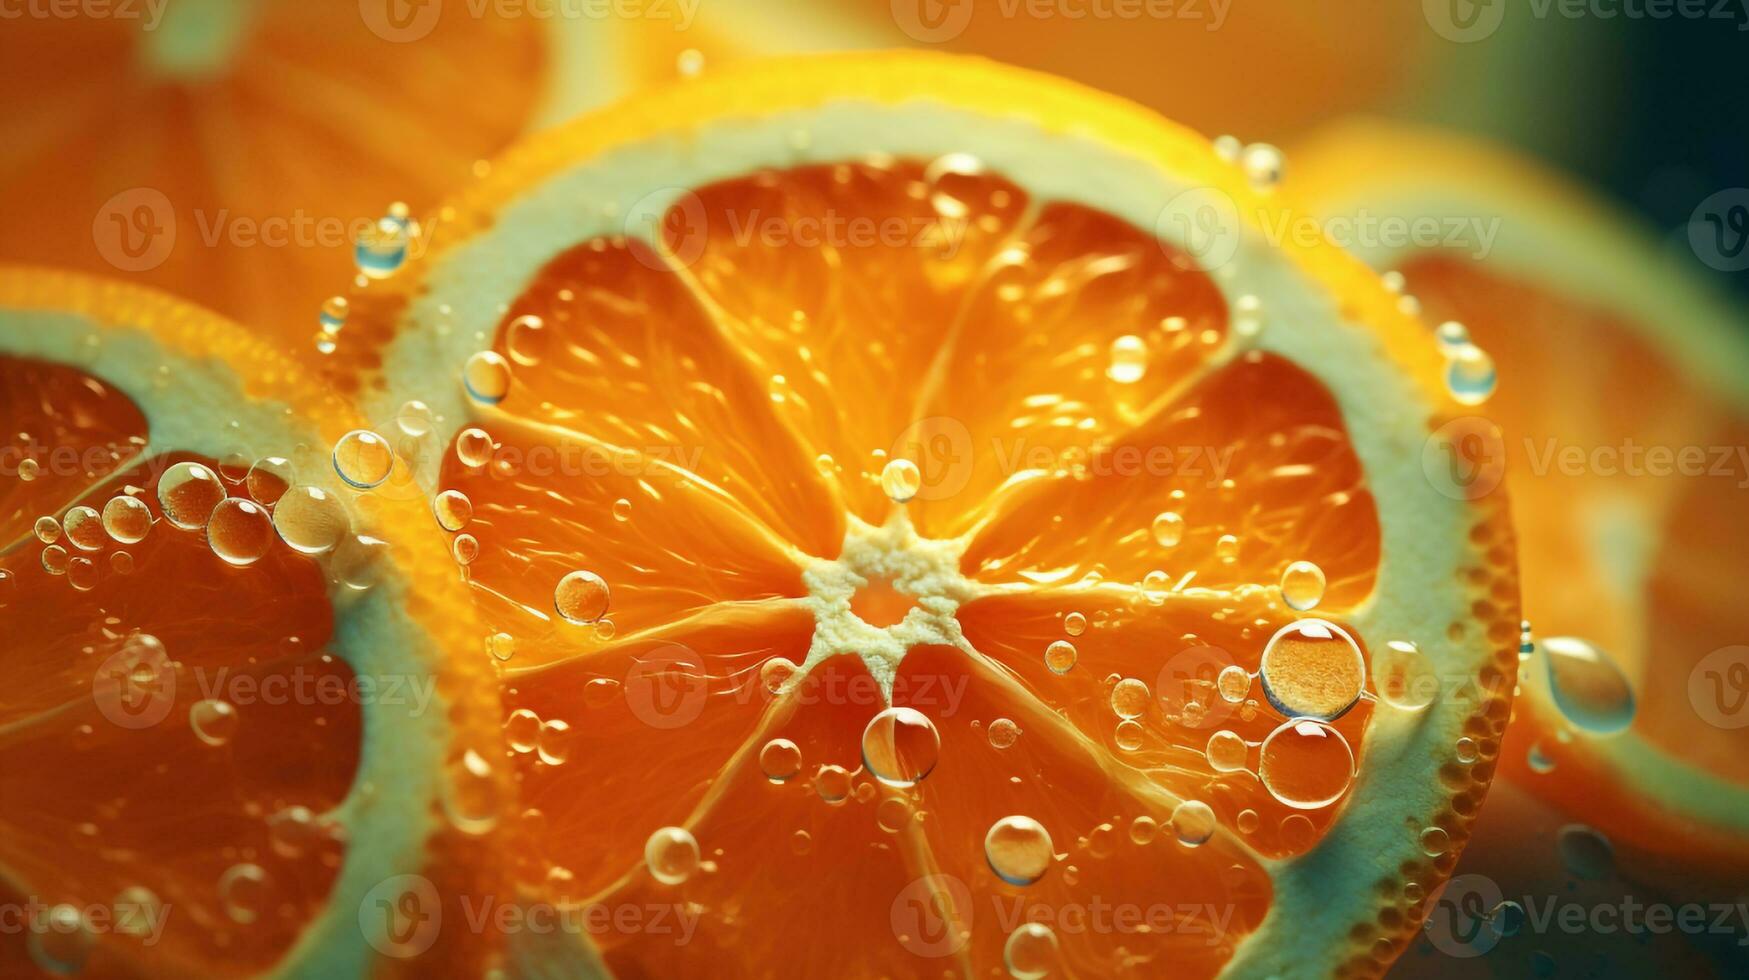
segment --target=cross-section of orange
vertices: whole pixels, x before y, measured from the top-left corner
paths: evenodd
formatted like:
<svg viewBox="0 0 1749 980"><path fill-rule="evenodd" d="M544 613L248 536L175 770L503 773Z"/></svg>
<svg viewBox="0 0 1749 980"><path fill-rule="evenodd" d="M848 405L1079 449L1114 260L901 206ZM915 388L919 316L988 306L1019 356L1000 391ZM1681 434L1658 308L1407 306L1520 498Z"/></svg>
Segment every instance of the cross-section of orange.
<svg viewBox="0 0 1749 980"><path fill-rule="evenodd" d="M1444 243L1417 248L1386 240L1358 243L1369 262L1402 273L1430 322L1460 321L1498 364L1501 392L1490 408L1508 432L1501 461L1520 521L1526 605L1540 647L1525 664L1527 727L1502 767L1531 791L1605 831L1618 841L1694 865L1739 866L1749 855L1749 760L1743 750L1749 718L1749 622L1735 588L1746 565L1742 546L1749 478L1749 404L1742 381L1749 364L1743 317L1698 280L1703 255L1724 262L1699 212L1696 252L1684 237L1675 254L1571 184L1499 149L1437 132L1356 124L1330 132L1296 154L1295 188L1326 214L1421 222ZM1582 639L1605 653L1601 670L1557 656L1575 648L1559 636ZM1600 729L1595 710L1612 705Z"/></svg>
<svg viewBox="0 0 1749 980"><path fill-rule="evenodd" d="M1332 247L1272 246L1263 231L1282 203L1194 135L1132 105L1048 77L946 56L882 54L785 61L723 71L637 99L522 146L455 201L434 253L352 297L356 335L383 345L339 376L381 420L435 413L442 439L419 469L495 637L526 837L513 860L533 899L595 910L600 928L512 941L528 969L562 973L595 951L619 974L760 976L990 973L1354 976L1382 973L1424 914L1420 901L1451 869L1487 787L1508 708L1518 619L1513 543L1501 500L1446 495L1422 474L1423 446L1454 411L1428 335L1371 272ZM1431 703L1406 689L1449 680Z"/></svg>
<svg viewBox="0 0 1749 980"><path fill-rule="evenodd" d="M0 888L9 918L0 942L0 972L7 976L359 975L385 972L415 951L443 957L459 976L487 969L490 947L422 923L458 916L453 897L490 881L479 840L497 826L496 696L476 675L483 667L475 618L418 501L353 492L338 477L328 449L356 424L348 410L237 328L206 312L143 289L39 268L0 267L0 662L9 681L0 703Z"/></svg>

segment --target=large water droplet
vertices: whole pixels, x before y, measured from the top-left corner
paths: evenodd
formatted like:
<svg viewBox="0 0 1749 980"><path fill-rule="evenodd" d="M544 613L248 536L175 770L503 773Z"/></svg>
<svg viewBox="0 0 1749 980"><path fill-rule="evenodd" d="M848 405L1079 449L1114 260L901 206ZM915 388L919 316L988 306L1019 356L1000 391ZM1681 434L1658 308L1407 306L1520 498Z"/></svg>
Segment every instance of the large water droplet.
<svg viewBox="0 0 1749 980"><path fill-rule="evenodd" d="M246 475L244 485L250 496L257 502L271 509L295 482L295 471L290 461L282 457L270 456L256 461Z"/></svg>
<svg viewBox="0 0 1749 980"><path fill-rule="evenodd" d="M1365 662L1358 645L1344 630L1324 620L1306 619L1285 626L1270 638L1263 652L1259 672L1265 696L1276 709L1289 718L1304 717L1332 720L1347 712L1360 697L1365 681Z"/></svg>
<svg viewBox="0 0 1749 980"><path fill-rule="evenodd" d="M204 527L217 506L227 495L217 474L202 464L186 461L171 466L160 476L157 492L164 517L175 527L185 530L197 530Z"/></svg>
<svg viewBox="0 0 1749 980"><path fill-rule="evenodd" d="M1060 969L1060 946L1056 934L1049 926L1039 922L1024 922L1012 931L1004 945L1004 962L1010 976L1018 980L1042 980Z"/></svg>
<svg viewBox="0 0 1749 980"><path fill-rule="evenodd" d="M64 516L63 526L67 539L76 547L84 551L95 551L103 546L107 536L99 513L91 507L82 505L70 508Z"/></svg>
<svg viewBox="0 0 1749 980"><path fill-rule="evenodd" d="M578 625L588 625L602 618L608 610L610 599L609 585L598 575L588 570L576 570L565 575L556 586L554 596L555 609L566 621Z"/></svg>
<svg viewBox="0 0 1749 980"><path fill-rule="evenodd" d="M226 562L235 566L246 566L254 563L267 554L275 538L273 522L267 509L259 503L239 498L227 498L214 509L207 526L208 543L213 553Z"/></svg>
<svg viewBox="0 0 1749 980"><path fill-rule="evenodd" d="M273 512L273 523L281 538L293 549L306 554L322 554L332 550L349 530L349 519L344 507L336 497L322 489L311 486L296 486L285 492L276 503Z"/></svg>
<svg viewBox="0 0 1749 980"><path fill-rule="evenodd" d="M106 503L102 515L104 528L115 541L122 544L135 544L145 539L151 529L152 519L149 507L142 501L132 496L118 495Z"/></svg>
<svg viewBox="0 0 1749 980"><path fill-rule="evenodd" d="M375 432L361 429L348 432L337 441L332 453L333 464L337 473L348 485L361 490L369 490L382 484L391 474L394 461L393 451L386 440Z"/></svg>
<svg viewBox="0 0 1749 980"><path fill-rule="evenodd" d="M500 403L508 393L511 383L511 369L507 359L495 351L480 351L470 357L464 366L463 375L464 386L468 394L477 402L490 405Z"/></svg>
<svg viewBox="0 0 1749 980"><path fill-rule="evenodd" d="M1305 611L1316 607L1322 600L1326 585L1326 577L1318 565L1308 561L1295 561L1288 565L1282 575L1280 586L1284 602L1296 611Z"/></svg>
<svg viewBox="0 0 1749 980"><path fill-rule="evenodd" d="M798 775L802 765L801 751L795 742L784 738L776 738L767 742L760 752L760 762L761 768L767 779L773 783L784 783Z"/></svg>
<svg viewBox="0 0 1749 980"><path fill-rule="evenodd" d="M1609 839L1593 828L1582 824L1570 824L1561 828L1557 836L1557 848L1563 864L1569 872L1582 879L1599 880L1608 877L1614 870L1614 849Z"/></svg>
<svg viewBox="0 0 1749 980"><path fill-rule="evenodd" d="M647 842L645 850L646 866L655 880L668 885L677 885L683 883L695 873L700 863L700 848L692 833L682 827L664 827L653 833Z"/></svg>
<svg viewBox="0 0 1749 980"><path fill-rule="evenodd" d="M896 706L887 708L876 714L866 727L862 739L863 760L871 775L890 786L908 787L927 777L940 759L940 735L932 721L914 708Z"/></svg>
<svg viewBox="0 0 1749 980"><path fill-rule="evenodd" d="M912 499L921 488L922 479L920 470L914 462L906 459L893 459L885 464L880 475L881 486L886 495L896 503L904 503Z"/></svg>
<svg viewBox="0 0 1749 980"><path fill-rule="evenodd" d="M1594 734L1614 734L1627 729L1635 719L1636 703L1632 690L1626 678L1610 656L1592 643L1574 637L1558 636L1545 638L1539 644L1547 663L1547 674L1552 697L1567 720L1579 729Z"/></svg>
<svg viewBox="0 0 1749 980"><path fill-rule="evenodd" d="M1179 842L1192 847L1199 846L1212 838L1218 826L1218 821L1212 808L1206 802L1191 800L1180 803L1174 810L1170 819L1170 824Z"/></svg>
<svg viewBox="0 0 1749 980"><path fill-rule="evenodd" d="M996 820L985 836L985 854L990 867L1002 880L1015 885L1029 885L1041 878L1048 869L1054 857L1051 838L1042 824L1029 816L1013 815Z"/></svg>
<svg viewBox="0 0 1749 980"><path fill-rule="evenodd" d="M1318 720L1301 718L1286 721L1265 739L1260 750L1258 775L1265 787L1277 800L1290 807L1307 810L1320 809L1337 801L1348 789L1354 776L1352 751L1343 736L1334 728Z"/></svg>

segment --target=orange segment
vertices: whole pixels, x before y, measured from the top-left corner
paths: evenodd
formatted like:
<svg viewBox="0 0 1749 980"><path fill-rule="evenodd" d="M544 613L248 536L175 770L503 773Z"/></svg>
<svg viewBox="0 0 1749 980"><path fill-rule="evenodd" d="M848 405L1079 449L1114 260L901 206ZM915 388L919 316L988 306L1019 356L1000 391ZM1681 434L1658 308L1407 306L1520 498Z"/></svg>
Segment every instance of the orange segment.
<svg viewBox="0 0 1749 980"><path fill-rule="evenodd" d="M1472 503L1438 493L1421 474L1419 448L1457 407L1437 384L1438 352L1377 279L1332 249L1272 245L1259 227L1240 228L1230 264L1201 267L1169 210L1186 187L1218 188L1255 215L1290 205L1252 187L1204 141L1125 104L1044 78L956 58L882 55L808 60L708 74L521 146L458 200L432 254L352 297L358 330L385 341L381 356L342 360L336 381L385 416L411 399L429 403L451 448L419 469L428 492L466 489L480 553L464 571L504 644L507 717L534 854L524 876L545 897L587 895L607 908L683 907L697 912L697 941L618 933L515 949L554 972L598 954L619 973L988 973L1034 954L1088 976L1171 967L1189 974L1381 973L1421 920L1404 889L1434 887L1449 874L1494 770L1517 622L1512 537L1499 498ZM1368 666L1389 643L1419 642L1424 669L1468 686L1429 705L1381 702ZM547 477L526 461L568 444L638 448L625 474ZM1144 928L1024 930L1015 909L1084 909L1099 901L1145 917ZM613 600L559 625L546 606L575 574L599 576ZM540 759L539 730L557 722L597 750ZM470 426L517 452L469 473ZM552 334L539 357L517 356L531 314ZM1294 561L1317 562L1324 588L1281 584ZM1003 863L1010 832L1035 867L1023 874Z"/></svg>
<svg viewBox="0 0 1749 980"><path fill-rule="evenodd" d="M147 429L136 405L101 380L69 368L32 359L7 357L0 361L0 416L12 422L0 464L7 479L0 489L0 542L28 533L37 517L72 500L96 480L115 472L139 453Z"/></svg>

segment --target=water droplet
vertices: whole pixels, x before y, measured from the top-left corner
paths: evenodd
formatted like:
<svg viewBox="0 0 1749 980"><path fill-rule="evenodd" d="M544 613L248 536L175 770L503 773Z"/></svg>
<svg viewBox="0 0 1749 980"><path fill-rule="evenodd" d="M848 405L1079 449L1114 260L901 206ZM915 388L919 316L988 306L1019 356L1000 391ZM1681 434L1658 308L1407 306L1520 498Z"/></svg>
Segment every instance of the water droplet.
<svg viewBox="0 0 1749 980"><path fill-rule="evenodd" d="M1457 321L1446 321L1438 326L1435 332L1436 340L1442 352L1449 357L1466 347L1472 346L1469 332L1465 325Z"/></svg>
<svg viewBox="0 0 1749 980"><path fill-rule="evenodd" d="M1446 385L1453 399L1464 405L1478 405L1488 400L1494 391L1497 383L1497 375L1493 360L1480 348L1472 344L1468 344L1447 354Z"/></svg>
<svg viewBox="0 0 1749 980"><path fill-rule="evenodd" d="M981 160L969 153L958 152L944 155L933 160L925 169L924 180L930 192L930 202L936 214L949 219L965 219L971 213L971 206L965 198L965 192L980 185L980 180L986 169Z"/></svg>
<svg viewBox="0 0 1749 980"><path fill-rule="evenodd" d="M451 489L440 492L433 500L433 511L439 525L448 531L454 532L461 531L473 520L473 506L470 498L460 491Z"/></svg>
<svg viewBox="0 0 1749 980"><path fill-rule="evenodd" d="M1526 920L1526 913L1524 908L1519 902L1507 900L1502 902L1489 912L1488 921L1497 933L1505 938L1516 935L1521 931Z"/></svg>
<svg viewBox="0 0 1749 980"><path fill-rule="evenodd" d="M226 562L235 566L246 566L254 563L267 554L275 537L273 521L265 507L253 501L236 498L226 498L213 511L207 526L208 543L213 553Z"/></svg>
<svg viewBox="0 0 1749 980"><path fill-rule="evenodd" d="M1069 612L1064 618L1064 632L1071 637L1081 636L1085 631L1087 626L1087 618L1081 612Z"/></svg>
<svg viewBox="0 0 1749 980"><path fill-rule="evenodd" d="M577 625L587 625L593 623L606 614L610 600L609 586L601 577L588 570L576 570L565 575L555 588L554 597L555 610L567 621Z"/></svg>
<svg viewBox="0 0 1749 980"><path fill-rule="evenodd" d="M576 739L575 733L567 722L559 719L550 719L543 722L538 732L538 754L542 762L548 765L561 765L568 759Z"/></svg>
<svg viewBox="0 0 1749 980"><path fill-rule="evenodd" d="M789 781L800 773L802 762L801 751L794 741L782 738L776 738L769 741L762 747L759 759L762 771L770 782L777 784Z"/></svg>
<svg viewBox="0 0 1749 980"><path fill-rule="evenodd" d="M1344 630L1322 619L1305 619L1287 625L1274 634L1265 646L1258 672L1266 699L1288 718L1304 717L1332 720L1347 712L1358 700L1366 679L1365 660L1357 643Z"/></svg>
<svg viewBox="0 0 1749 980"><path fill-rule="evenodd" d="M1215 812L1206 802L1190 800L1179 804L1172 813L1170 823L1178 840L1186 846L1199 846L1212 838L1218 826Z"/></svg>
<svg viewBox="0 0 1749 980"><path fill-rule="evenodd" d="M1572 875L1589 880L1600 880L1610 876L1614 869L1614 849L1609 839L1593 828L1582 824L1569 824L1561 828L1557 835L1557 849L1564 866Z"/></svg>
<svg viewBox="0 0 1749 980"><path fill-rule="evenodd" d="M40 465L34 458L26 457L19 462L17 469L18 476L24 482L33 482L40 474Z"/></svg>
<svg viewBox="0 0 1749 980"><path fill-rule="evenodd" d="M249 924L255 922L266 905L268 896L268 878L266 872L258 865L251 863L239 863L228 868L219 878L218 891L222 907L230 919L239 924Z"/></svg>
<svg viewBox="0 0 1749 980"><path fill-rule="evenodd" d="M1021 735L1021 730L1015 722L1007 718L997 718L988 725L987 738L992 747L999 749L1006 749L1014 745Z"/></svg>
<svg viewBox="0 0 1749 980"><path fill-rule="evenodd" d="M324 490L313 486L301 485L290 488L276 503L271 521L282 539L293 549L305 554L321 554L332 550L349 530L349 520L344 507L336 497Z"/></svg>
<svg viewBox="0 0 1749 980"><path fill-rule="evenodd" d="M1296 611L1305 611L1316 607L1322 600L1326 585L1326 577L1318 565L1308 561L1296 561L1289 564L1282 574L1280 586L1284 602Z"/></svg>
<svg viewBox="0 0 1749 980"><path fill-rule="evenodd" d="M1145 730L1141 724L1131 719L1123 719L1115 727L1113 737L1118 748L1127 752L1139 751L1144 744L1145 736Z"/></svg>
<svg viewBox="0 0 1749 980"><path fill-rule="evenodd" d="M862 756L869 773L886 785L897 787L908 787L927 777L939 761L940 734L931 720L914 708L894 706L886 708L875 715L866 727L862 737Z"/></svg>
<svg viewBox="0 0 1749 980"><path fill-rule="evenodd" d="M1224 701L1235 704L1243 701L1250 692L1252 680L1250 673L1242 667L1235 665L1228 665L1219 672L1216 679L1217 691Z"/></svg>
<svg viewBox="0 0 1749 980"><path fill-rule="evenodd" d="M258 460L247 473L244 485L250 496L257 502L271 509L293 485L295 477L294 469L290 461L282 457L270 456Z"/></svg>
<svg viewBox="0 0 1749 980"><path fill-rule="evenodd" d="M774 657L765 661L760 668L762 682L767 693L776 695L781 692L798 671L798 665L782 657Z"/></svg>
<svg viewBox="0 0 1749 980"><path fill-rule="evenodd" d="M515 318L506 326L505 345L512 359L520 365L531 366L539 364L544 357L550 345L551 331L547 330L541 317L533 315L523 315Z"/></svg>
<svg viewBox="0 0 1749 980"><path fill-rule="evenodd" d="M466 391L474 400L483 404L494 405L502 401L508 393L511 383L511 368L507 360L500 354L494 351L480 351L471 356L464 365L463 380Z"/></svg>
<svg viewBox="0 0 1749 980"><path fill-rule="evenodd" d="M487 637L485 644L488 654L500 662L507 662L514 656L516 648L516 640L512 635L506 632L495 632Z"/></svg>
<svg viewBox="0 0 1749 980"><path fill-rule="evenodd" d="M1336 729L1319 720L1300 718L1284 722L1263 741L1260 751L1258 774L1265 787L1275 799L1290 807L1307 810L1320 809L1337 801L1347 792L1354 776L1354 763L1352 751L1344 738Z"/></svg>
<svg viewBox="0 0 1749 980"><path fill-rule="evenodd" d="M81 556L72 558L68 563L66 573L70 586L79 591L89 591L96 587L98 580L98 574L96 566L91 559Z"/></svg>
<svg viewBox="0 0 1749 980"><path fill-rule="evenodd" d="M1106 372L1108 379L1121 384L1129 384L1140 380L1145 374L1148 364L1149 354L1146 342L1140 337L1133 335L1123 335L1114 340L1109 347L1110 360Z"/></svg>
<svg viewBox="0 0 1749 980"><path fill-rule="evenodd" d="M239 718L236 708L228 702L209 698L195 702L190 708L189 719L192 731L201 741L210 746L219 747L228 743L237 730Z"/></svg>
<svg viewBox="0 0 1749 980"><path fill-rule="evenodd" d="M42 970L55 974L72 975L82 971L97 939L96 932L91 922L77 906L70 904L61 904L49 908L44 915L40 928L34 923L28 923L26 943L31 960Z"/></svg>
<svg viewBox="0 0 1749 980"><path fill-rule="evenodd" d="M683 78L696 78L703 72L705 65L705 55L697 49L687 48L680 52L676 60L676 68L679 75Z"/></svg>
<svg viewBox="0 0 1749 980"><path fill-rule="evenodd" d="M135 560L129 552L119 550L111 553L110 558L111 567L116 573L126 575L133 573L135 566Z"/></svg>
<svg viewBox="0 0 1749 980"><path fill-rule="evenodd" d="M477 558L479 554L479 542L473 535L464 533L457 536L452 543L452 554L457 563L464 566L472 564Z"/></svg>
<svg viewBox="0 0 1749 980"><path fill-rule="evenodd" d="M1258 813L1251 809L1244 809L1237 814L1235 820L1238 829L1244 834L1254 834L1260 825L1261 819Z"/></svg>
<svg viewBox="0 0 1749 980"><path fill-rule="evenodd" d="M629 521L632 513L632 504L630 500L625 498L619 498L613 503L611 511L612 515L617 521L624 522Z"/></svg>
<svg viewBox="0 0 1749 980"><path fill-rule="evenodd" d="M354 256L356 266L363 276L373 279L383 279L393 275L406 261L410 236L409 223L386 216L364 230L355 243Z"/></svg>
<svg viewBox="0 0 1749 980"><path fill-rule="evenodd" d="M75 506L67 511L62 526L68 541L78 548L85 551L96 551L104 545L106 536L101 517L96 510L88 506Z"/></svg>
<svg viewBox="0 0 1749 980"><path fill-rule="evenodd" d="M324 301L319 312L319 326L323 333L330 335L337 334L345 325L349 312L349 302L345 297L336 295Z"/></svg>
<svg viewBox="0 0 1749 980"><path fill-rule="evenodd" d="M914 462L906 459L894 459L887 462L882 470L880 478L882 489L890 499L897 503L905 503L914 497L921 487L922 478L920 470Z"/></svg>
<svg viewBox="0 0 1749 980"><path fill-rule="evenodd" d="M1002 880L1014 885L1029 885L1039 880L1049 868L1054 856L1052 841L1044 826L1030 816L1012 815L997 820L987 832L984 844L986 858L991 868Z"/></svg>
<svg viewBox="0 0 1749 980"><path fill-rule="evenodd" d="M1248 747L1243 738L1231 731L1221 730L1211 735L1206 750L1206 756L1212 768L1218 772L1230 772L1242 770L1247 766Z"/></svg>
<svg viewBox="0 0 1749 980"><path fill-rule="evenodd" d="M1025 922L1014 929L1007 938L1004 948L1004 961L1009 975L1017 980L1041 980L1060 968L1060 947L1056 934L1049 926L1039 922Z"/></svg>
<svg viewBox="0 0 1749 980"><path fill-rule="evenodd" d="M492 458L493 444L490 436L483 430L476 427L469 427L458 433L455 442L455 449L458 460L465 466L477 468L485 466Z"/></svg>
<svg viewBox="0 0 1749 980"><path fill-rule="evenodd" d="M813 780L815 791L823 801L834 804L843 802L849 795L851 790L851 774L841 766L828 764L820 766L816 771Z"/></svg>
<svg viewBox="0 0 1749 980"><path fill-rule="evenodd" d="M66 549L58 545L49 545L43 549L40 556L41 564L46 571L53 575L65 575L71 558Z"/></svg>
<svg viewBox="0 0 1749 980"><path fill-rule="evenodd" d="M198 463L185 461L172 466L160 477L157 492L164 518L175 527L185 530L199 530L205 526L217 506L227 495L219 478L210 468Z"/></svg>
<svg viewBox="0 0 1749 980"><path fill-rule="evenodd" d="M877 825L885 832L896 833L903 829L912 816L910 806L904 799L896 797L887 797L878 804L876 810Z"/></svg>
<svg viewBox="0 0 1749 980"><path fill-rule="evenodd" d="M332 457L336 472L348 485L361 490L369 490L381 485L391 474L394 462L394 454L386 439L374 432L360 429L347 432L334 446Z"/></svg>
<svg viewBox="0 0 1749 980"><path fill-rule="evenodd" d="M1430 857L1437 857L1446 853L1450 848L1451 843L1449 833L1441 827L1435 826L1430 826L1420 831L1419 840L1423 852Z"/></svg>
<svg viewBox="0 0 1749 980"><path fill-rule="evenodd" d="M402 433L416 439L426 436L432 429L434 422L433 412L425 402L416 399L407 401L399 408L395 423Z"/></svg>
<svg viewBox="0 0 1749 980"><path fill-rule="evenodd" d="M132 496L118 495L106 503L102 515L103 526L111 538L122 544L135 544L145 539L151 529L152 519L149 507L142 501Z"/></svg>
<svg viewBox="0 0 1749 980"><path fill-rule="evenodd" d="M33 530L38 540L45 545L52 545L59 541L62 534L61 524L52 517L46 515L38 518L34 523Z"/></svg>
<svg viewBox="0 0 1749 980"><path fill-rule="evenodd" d="M1143 681L1133 678L1122 679L1111 689L1110 702L1114 711L1120 718L1134 719L1139 717L1145 712L1151 696L1148 686Z"/></svg>
<svg viewBox="0 0 1749 980"><path fill-rule="evenodd" d="M1373 680L1380 697L1388 704L1406 710L1418 711L1430 705L1439 695L1440 683L1429 660L1413 642L1397 640L1389 642L1373 655Z"/></svg>
<svg viewBox="0 0 1749 980"><path fill-rule="evenodd" d="M446 767L447 779L443 788L443 807L452 824L463 833L477 836L488 833L497 826L503 803L503 793L490 763L474 749L468 749Z"/></svg>
<svg viewBox="0 0 1749 980"><path fill-rule="evenodd" d="M1045 652L1045 663L1049 669L1058 674L1066 673L1075 666L1078 658L1078 651L1074 644L1065 640L1057 640L1048 645Z"/></svg>
<svg viewBox="0 0 1749 980"><path fill-rule="evenodd" d="M1162 512L1154 518L1151 528L1153 538L1158 545L1165 548L1175 547L1182 541L1185 529L1184 519L1175 512Z"/></svg>
<svg viewBox="0 0 1749 980"><path fill-rule="evenodd" d="M1460 737L1455 744L1454 749L1455 755L1459 762L1465 764L1475 763L1479 756L1479 748L1476 742L1468 737Z"/></svg>
<svg viewBox="0 0 1749 980"><path fill-rule="evenodd" d="M1254 143L1245 147L1240 156L1239 165L1254 188L1268 191L1278 185L1284 176L1285 162L1282 152L1276 147L1267 143Z"/></svg>
<svg viewBox="0 0 1749 980"><path fill-rule="evenodd" d="M506 718L502 726L507 743L514 752L524 754L534 751L538 744L541 727L541 720L536 712L526 708L519 708L512 711Z"/></svg>
<svg viewBox="0 0 1749 980"><path fill-rule="evenodd" d="M113 903L115 911L115 929L120 934L136 938L144 938L151 935L154 924L158 922L164 910L160 898L149 888L133 884L121 890L116 896Z"/></svg>
<svg viewBox="0 0 1749 980"><path fill-rule="evenodd" d="M1527 764L1531 771L1539 775L1551 772L1556 768L1556 762L1546 751L1540 743L1535 743L1529 749L1527 755Z"/></svg>
<svg viewBox="0 0 1749 980"><path fill-rule="evenodd" d="M1576 637L1559 636L1543 638L1540 645L1544 653L1551 696L1564 716L1575 727L1593 734L1612 734L1625 730L1632 724L1636 711L1636 702L1628 681L1610 656L1594 644Z"/></svg>

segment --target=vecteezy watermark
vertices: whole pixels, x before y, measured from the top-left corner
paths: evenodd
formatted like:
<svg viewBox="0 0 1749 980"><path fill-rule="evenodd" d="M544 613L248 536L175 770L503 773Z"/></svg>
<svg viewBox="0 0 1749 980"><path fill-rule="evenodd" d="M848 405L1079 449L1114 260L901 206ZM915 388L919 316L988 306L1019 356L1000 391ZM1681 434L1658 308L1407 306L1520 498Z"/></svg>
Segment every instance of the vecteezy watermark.
<svg viewBox="0 0 1749 980"><path fill-rule="evenodd" d="M1749 30L1749 0L1423 0L1423 12L1429 26L1443 38L1458 43L1472 43L1491 37L1504 23L1509 8L1517 15L1542 20L1553 18L1643 21L1690 20L1716 20L1736 23L1738 31Z"/></svg>
<svg viewBox="0 0 1749 980"><path fill-rule="evenodd" d="M702 0L448 0L448 9L476 20L490 17L501 20L529 19L544 21L641 21L670 23L675 32L688 30L693 23ZM395 43L409 43L424 39L437 27L445 12L446 0L359 0L359 12L364 23L378 38Z"/></svg>
<svg viewBox="0 0 1749 980"><path fill-rule="evenodd" d="M635 903L505 900L491 894L461 894L453 896L452 915L446 919L444 898L431 880L419 874L404 874L385 879L370 889L359 904L357 919L362 936L378 953L398 959L412 959L430 950L445 928L465 930L469 935L561 934L586 937L625 935L665 937L680 947L692 942L703 914L697 906L686 903Z"/></svg>
<svg viewBox="0 0 1749 980"><path fill-rule="evenodd" d="M1210 187L1195 187L1179 192L1156 214L1155 229L1158 239L1182 249L1205 270L1221 268L1235 256L1249 227L1270 245L1308 247L1327 241L1347 249L1441 249L1484 260L1492 251L1502 225L1500 216L1470 215L1404 215L1376 212L1363 208L1352 214L1314 215L1283 207L1260 207L1246 223L1236 201L1224 191Z"/></svg>
<svg viewBox="0 0 1749 980"><path fill-rule="evenodd" d="M953 41L966 31L976 16L1010 20L1022 18L1040 21L1178 21L1199 24L1206 32L1222 28L1234 0L1000 0L978 3L973 0L890 0L890 12L897 27L917 42L935 44Z"/></svg>
<svg viewBox="0 0 1749 980"><path fill-rule="evenodd" d="M1735 945L1749 948L1749 902L1686 903L1642 902L1628 894L1610 902L1584 903L1563 895L1525 896L1508 901L1495 881L1481 873L1455 876L1428 899L1428 914L1423 927L1432 946L1456 958L1471 958L1488 953L1504 938L1525 931L1538 935L1560 934L1579 935L1659 935L1673 933L1735 937Z"/></svg>
<svg viewBox="0 0 1749 980"><path fill-rule="evenodd" d="M43 19L68 20L82 19L128 21L139 22L141 31L154 31L158 26L170 0L0 0L0 20Z"/></svg>
<svg viewBox="0 0 1749 980"><path fill-rule="evenodd" d="M1749 268L1749 188L1730 188L1710 195L1696 207L1688 222L1687 233L1690 246L1697 257L1709 267L1722 272L1738 272Z"/></svg>
<svg viewBox="0 0 1749 980"><path fill-rule="evenodd" d="M79 905L70 903L47 903L33 896L20 901L0 903L0 935L26 935L40 937L78 933L89 935L116 934L132 937L145 946L155 946L160 940L172 907L149 896L137 900L121 897L112 902Z"/></svg>
<svg viewBox="0 0 1749 980"><path fill-rule="evenodd" d="M1692 708L1706 723L1722 729L1733 730L1749 727L1749 646L1733 645L1714 650L1694 666L1688 680L1688 694Z"/></svg>
<svg viewBox="0 0 1749 980"><path fill-rule="evenodd" d="M1564 441L1556 437L1526 436L1510 446L1495 423L1481 416L1463 416L1444 423L1424 440L1422 454L1423 475L1436 491L1453 499L1476 500L1493 492L1501 484L1510 467L1529 477L1660 479L1725 479L1739 489L1749 489L1749 445L1719 444L1666 445L1643 443L1627 436L1618 443L1584 445Z"/></svg>

